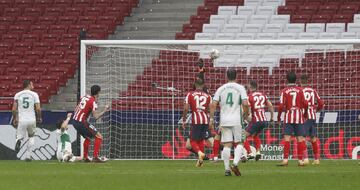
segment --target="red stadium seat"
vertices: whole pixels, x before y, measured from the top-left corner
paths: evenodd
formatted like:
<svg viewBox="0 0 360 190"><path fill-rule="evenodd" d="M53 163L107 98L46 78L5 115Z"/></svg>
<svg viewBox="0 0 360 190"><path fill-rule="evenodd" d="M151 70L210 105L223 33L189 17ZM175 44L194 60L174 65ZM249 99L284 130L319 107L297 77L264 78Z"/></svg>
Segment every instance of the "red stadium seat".
<svg viewBox="0 0 360 190"><path fill-rule="evenodd" d="M79 34L75 33L73 34L62 34L61 39L62 42L71 42L78 41L79 39Z"/></svg>
<svg viewBox="0 0 360 190"><path fill-rule="evenodd" d="M53 47L54 50L58 50L63 51L70 50L72 48L72 44L68 42L64 42L60 41L62 42L54 42Z"/></svg>
<svg viewBox="0 0 360 190"><path fill-rule="evenodd" d="M0 25L10 25L14 23L15 19L15 17L9 17L4 16L0 17Z"/></svg>
<svg viewBox="0 0 360 190"><path fill-rule="evenodd" d="M103 13L104 9L101 7L95 6L97 7L86 7L84 11L84 15L89 16L99 16Z"/></svg>
<svg viewBox="0 0 360 190"><path fill-rule="evenodd" d="M317 13L322 14L332 15L337 13L339 7L335 5L323 5L319 7L319 12Z"/></svg>
<svg viewBox="0 0 360 190"><path fill-rule="evenodd" d="M30 26L30 32L33 34L40 34L47 33L48 28L47 25L34 25Z"/></svg>
<svg viewBox="0 0 360 190"><path fill-rule="evenodd" d="M45 42L54 42L59 41L60 37L60 35L58 34L43 34L41 38L41 40L43 40Z"/></svg>
<svg viewBox="0 0 360 190"><path fill-rule="evenodd" d="M106 35L105 33L87 33L87 38L90 39L94 39L98 40L101 39L105 39Z"/></svg>
<svg viewBox="0 0 360 190"><path fill-rule="evenodd" d="M7 68L7 69L6 73L10 75L17 76L22 76L20 75L25 74L26 70L26 69L27 68L14 66L12 67Z"/></svg>
<svg viewBox="0 0 360 190"><path fill-rule="evenodd" d="M38 20L37 24L46 26L49 25L55 24L56 20L57 22L57 17L55 16L42 16L38 18Z"/></svg>
<svg viewBox="0 0 360 190"><path fill-rule="evenodd" d="M33 45L33 49L35 49L39 51L43 51L50 50L52 49L52 45L51 42L34 42Z"/></svg>
<svg viewBox="0 0 360 190"><path fill-rule="evenodd" d="M197 9L197 15L205 15L209 16L215 14L217 14L217 7L211 6L199 6Z"/></svg>
<svg viewBox="0 0 360 190"><path fill-rule="evenodd" d="M110 7L112 2L113 1L101 0L94 0L93 6L96 7Z"/></svg>
<svg viewBox="0 0 360 190"><path fill-rule="evenodd" d="M121 7L125 8L126 12L125 16L130 16L130 14L132 6L129 2L128 0L113 0L112 7Z"/></svg>
<svg viewBox="0 0 360 190"><path fill-rule="evenodd" d="M324 15L316 14L312 16L311 21L313 23L325 23L330 22L332 18L331 19L331 15Z"/></svg>
<svg viewBox="0 0 360 190"><path fill-rule="evenodd" d="M64 8L62 7L47 7L46 9L45 7L44 16L56 16L54 17L61 16L63 14L64 10Z"/></svg>
<svg viewBox="0 0 360 190"><path fill-rule="evenodd" d="M49 51L45 51L44 57L47 59L56 59L54 60L58 59L62 59L64 57L64 53L63 51L55 50L47 50Z"/></svg>
<svg viewBox="0 0 360 190"><path fill-rule="evenodd" d="M209 21L210 18L205 16L199 15L192 15L190 18L190 24L202 24L200 25L207 23L209 23L210 19Z"/></svg>
<svg viewBox="0 0 360 190"><path fill-rule="evenodd" d="M184 24L182 30L185 34L186 33L192 32L194 33L198 32L202 32L202 25L198 24Z"/></svg>
<svg viewBox="0 0 360 190"><path fill-rule="evenodd" d="M180 33L176 33L175 39L178 40L193 40L194 38L192 35L195 33L189 32L185 32L187 33L178 32Z"/></svg>
<svg viewBox="0 0 360 190"><path fill-rule="evenodd" d="M0 51L2 52L7 51L12 49L13 43L9 42L0 42Z"/></svg>
<svg viewBox="0 0 360 190"><path fill-rule="evenodd" d="M15 0L14 5L14 7L24 8L28 7L32 7L33 0Z"/></svg>
<svg viewBox="0 0 360 190"><path fill-rule="evenodd" d="M14 18L21 15L21 9L19 8L5 8L3 11L3 16L9 17L13 17Z"/></svg>
<svg viewBox="0 0 360 190"><path fill-rule="evenodd" d="M24 9L23 16L38 17L42 15L42 9L37 7L28 7Z"/></svg>
<svg viewBox="0 0 360 190"><path fill-rule="evenodd" d="M297 10L297 6L292 5L288 5L286 6L279 6L277 12L278 10L278 14L281 15L290 15L295 14Z"/></svg>
<svg viewBox="0 0 360 190"><path fill-rule="evenodd" d="M1 77L0 75L0 79L1 83L12 84L12 83L16 83L18 80L18 76L12 75L2 75Z"/></svg>
<svg viewBox="0 0 360 190"><path fill-rule="evenodd" d="M19 79L20 81L29 80L34 82L34 84L38 82L40 80L40 76L30 72L28 68L28 75L20 76Z"/></svg>
<svg viewBox="0 0 360 190"><path fill-rule="evenodd" d="M304 0L286 0L286 5L294 5L298 6L299 5L303 5L304 4Z"/></svg>
<svg viewBox="0 0 360 190"><path fill-rule="evenodd" d="M89 25L89 27L88 31L91 33L104 33L104 34L108 33L108 29L107 25L99 25L95 24L93 25Z"/></svg>
<svg viewBox="0 0 360 190"><path fill-rule="evenodd" d="M53 0L34 0L33 5L33 7L45 8L46 7L51 7L52 3L53 5Z"/></svg>
<svg viewBox="0 0 360 190"><path fill-rule="evenodd" d="M34 42L39 40L40 38L39 34L23 34L22 37L22 41L29 42Z"/></svg>
<svg viewBox="0 0 360 190"><path fill-rule="evenodd" d="M82 7L68 7L64 9L66 10L65 11L64 15L69 16L77 16L75 17L82 15L84 10L84 8Z"/></svg>
<svg viewBox="0 0 360 190"><path fill-rule="evenodd" d="M78 19L77 24L83 25L87 25L94 24L96 19L96 17L94 16L80 16Z"/></svg>
<svg viewBox="0 0 360 190"><path fill-rule="evenodd" d="M17 59L14 61L14 65L17 66L26 65L27 68L35 65L35 63L33 59Z"/></svg>
<svg viewBox="0 0 360 190"><path fill-rule="evenodd" d="M67 33L68 30L68 26L66 25L50 25L48 31L49 33L54 34L62 34Z"/></svg>
<svg viewBox="0 0 360 190"><path fill-rule="evenodd" d="M68 59L73 59L78 60L79 56L79 50L69 50L65 52L65 58Z"/></svg>
<svg viewBox="0 0 360 190"><path fill-rule="evenodd" d="M74 72L76 70L74 69L78 67L77 60L75 59L60 59L56 61L56 65L63 67L65 67L69 69L69 71L70 71Z"/></svg>
<svg viewBox="0 0 360 190"><path fill-rule="evenodd" d="M13 1L11 0L3 0L5 1L0 1L0 7L5 7L3 8L9 7L13 7Z"/></svg>
<svg viewBox="0 0 360 190"><path fill-rule="evenodd" d="M223 0L221 5L224 6L237 6L242 5L244 4L244 0Z"/></svg>
<svg viewBox="0 0 360 190"><path fill-rule="evenodd" d="M36 18L31 16L19 16L21 17L17 17L16 24L21 25L32 25L36 20Z"/></svg>
<svg viewBox="0 0 360 190"><path fill-rule="evenodd" d="M36 64L40 71L41 68L44 68L45 70L49 67L55 65L55 60L51 59L37 59L36 62Z"/></svg>
<svg viewBox="0 0 360 190"><path fill-rule="evenodd" d="M96 23L97 24L101 24L106 25L110 28L114 28L112 27L116 25L116 17L112 16L99 16L98 18L97 16Z"/></svg>
<svg viewBox="0 0 360 190"><path fill-rule="evenodd" d="M31 50L33 51L25 51L24 54L24 58L29 59L40 59L42 58L44 53L41 51L35 50Z"/></svg>
<svg viewBox="0 0 360 190"><path fill-rule="evenodd" d="M306 5L302 5L304 6L299 6L298 11L297 9L297 14L300 15L311 15L315 14L318 10L318 6L314 6L308 5L310 6Z"/></svg>
<svg viewBox="0 0 360 190"><path fill-rule="evenodd" d="M220 1L216 0L205 0L204 5L207 6L216 6L216 7L220 5Z"/></svg>
<svg viewBox="0 0 360 190"><path fill-rule="evenodd" d="M10 26L6 25L0 25L0 37L2 34L6 34L8 30L8 27Z"/></svg>
<svg viewBox="0 0 360 190"><path fill-rule="evenodd" d="M82 29L86 29L85 30L89 27L86 25L70 25L68 31L68 33L73 34L79 34Z"/></svg>
<svg viewBox="0 0 360 190"><path fill-rule="evenodd" d="M348 15L336 14L338 15L333 15L333 17L331 21L333 23L348 23L353 22L353 15Z"/></svg>
<svg viewBox="0 0 360 190"><path fill-rule="evenodd" d="M16 51L12 50L14 51L5 51L4 54L4 58L9 59L19 59L23 57L23 52L21 51Z"/></svg>
<svg viewBox="0 0 360 190"><path fill-rule="evenodd" d="M2 96L5 97L14 97L17 92L18 91L4 91L6 92L2 92Z"/></svg>
<svg viewBox="0 0 360 190"><path fill-rule="evenodd" d="M128 10L126 8L122 7L106 7L104 11L104 16L114 16L118 19L116 20L120 20L122 21L124 16L126 16L130 14Z"/></svg>
<svg viewBox="0 0 360 190"><path fill-rule="evenodd" d="M292 15L291 18L291 23L306 23L310 22L311 18L311 15Z"/></svg>
<svg viewBox="0 0 360 190"><path fill-rule="evenodd" d="M73 16L59 16L58 19L57 24L66 25L70 25L75 23L77 19L77 17Z"/></svg>
<svg viewBox="0 0 360 190"><path fill-rule="evenodd" d="M342 14L347 15L355 14L357 13L359 9L359 5L355 5L347 4L349 5L344 5L340 6L338 13L338 14Z"/></svg>
<svg viewBox="0 0 360 190"><path fill-rule="evenodd" d="M73 5L75 7L90 7L92 3L93 0L74 0Z"/></svg>
<svg viewBox="0 0 360 190"><path fill-rule="evenodd" d="M21 34L26 33L29 29L29 27L25 25L11 25L8 30L11 31L12 34Z"/></svg>
<svg viewBox="0 0 360 190"><path fill-rule="evenodd" d="M71 7L72 3L73 0L54 0L53 6L58 7Z"/></svg>
<svg viewBox="0 0 360 190"><path fill-rule="evenodd" d="M30 42L15 42L13 45L13 49L19 51L27 51L32 49L32 43Z"/></svg>

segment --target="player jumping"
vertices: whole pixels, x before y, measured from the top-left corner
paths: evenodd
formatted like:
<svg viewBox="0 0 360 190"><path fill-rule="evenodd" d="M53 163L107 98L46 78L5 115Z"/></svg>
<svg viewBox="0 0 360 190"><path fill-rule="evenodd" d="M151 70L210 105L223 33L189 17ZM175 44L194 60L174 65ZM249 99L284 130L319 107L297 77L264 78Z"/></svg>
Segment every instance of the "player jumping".
<svg viewBox="0 0 360 190"><path fill-rule="evenodd" d="M242 155L243 147L240 143L242 139L241 132L242 134L242 125L243 115L248 116L249 109L248 98L245 88L241 85L236 82L236 76L237 74L235 69L229 68L227 71L227 75L228 83L224 84L217 90L213 99L213 102L210 107L210 125L212 129L214 125L214 116L218 103L220 106L220 115L221 137L221 141L223 144L222 159L224 160L225 172L225 176L231 176L230 169L234 172L236 176L240 176L241 174L237 166L239 162ZM231 148L234 144L235 147L233 163L230 168L230 157ZM242 113L244 109L244 114Z"/></svg>
<svg viewBox="0 0 360 190"><path fill-rule="evenodd" d="M16 136L16 140L15 151L18 153L21 147L21 142L25 137L27 132L29 138L26 152L26 156L25 161L31 161L31 157L32 147L35 145L34 138L36 127L36 122L41 123L42 121L40 103L39 97L37 93L33 91L34 87L33 82L28 80L24 80L23 83L24 90L17 93L14 98L14 102L12 110L13 122L14 127L17 128Z"/></svg>
<svg viewBox="0 0 360 190"><path fill-rule="evenodd" d="M56 155L58 160L61 162L73 162L82 160L82 157L78 157L73 155L72 151L72 147L69 134L67 133L68 125L72 115L72 113L68 113L66 119L61 121L57 123L57 129L56 133L58 134L57 141L58 146Z"/></svg>
<svg viewBox="0 0 360 190"><path fill-rule="evenodd" d="M209 109L209 105L211 102L211 96L203 91L204 83L202 79L196 79L195 84L196 90L192 91L188 93L185 99L183 113L183 122L182 126L185 130L186 124L186 115L191 108L192 114L192 123L190 133L190 143L193 150L195 152L198 154L198 160L196 164L197 168L198 167L202 166L205 156L204 151L204 142L206 137L206 133L208 130L209 119L207 110Z"/></svg>
<svg viewBox="0 0 360 190"><path fill-rule="evenodd" d="M296 74L293 72L289 72L287 75L288 86L281 91L280 103L278 110L278 115L277 120L281 126L281 115L284 109L285 112L283 134L284 132L284 158L282 162L278 166L288 166L288 159L290 148L290 144L291 136L294 135L297 137L297 142L298 164L300 166L304 166L303 157L304 150L306 149L305 138L304 139L305 133L303 126L304 120L306 113L304 115L303 110L307 110L308 106L303 93L302 88L296 85Z"/></svg>
<svg viewBox="0 0 360 190"><path fill-rule="evenodd" d="M97 101L99 97L101 89L99 85L93 85L91 88L91 95L87 95L81 98L80 102L76 108L74 114L73 118L68 122L73 125L79 134L83 136L85 140L83 144L84 152L83 157L85 162L91 162L91 161L88 157L88 152L91 138L95 138L94 147L93 157L92 161L95 162L104 162L104 160L100 159L98 155L102 142L103 137L100 132L98 132L96 128L92 125L88 123L88 118L91 113L95 119L98 119L105 113L109 110L109 106L106 105L104 110L100 112L96 111L97 107Z"/></svg>
<svg viewBox="0 0 360 190"><path fill-rule="evenodd" d="M250 81L249 86L249 92L250 90L249 98L249 102L251 110L252 120L250 117L248 120L250 123L248 127L246 129L246 139L244 143L244 147L246 150L248 154L248 159L253 159L254 157L251 152L250 146L248 141L248 137L253 137L254 142L256 150L256 154L255 159L257 162L261 157L260 151L261 141L258 135L262 132L263 129L268 127L269 123L266 118L265 113L265 107L267 106L270 112L270 122L273 122L274 113L274 109L272 104L271 102L267 97L267 96L257 90L257 83L254 81Z"/></svg>
<svg viewBox="0 0 360 190"><path fill-rule="evenodd" d="M320 163L320 157L319 146L317 138L316 119L316 112L317 112L323 109L324 105L324 103L321 99L316 90L308 86L308 79L307 75L302 75L301 78L301 84L305 98L305 99L308 103L307 115L307 119L304 124L305 134L307 136L311 137L311 141L313 152L314 157L314 161L313 164L315 165L319 165ZM307 150L305 150L304 160L306 165L308 162ZM316 104L317 102L317 108L316 106L315 108Z"/></svg>

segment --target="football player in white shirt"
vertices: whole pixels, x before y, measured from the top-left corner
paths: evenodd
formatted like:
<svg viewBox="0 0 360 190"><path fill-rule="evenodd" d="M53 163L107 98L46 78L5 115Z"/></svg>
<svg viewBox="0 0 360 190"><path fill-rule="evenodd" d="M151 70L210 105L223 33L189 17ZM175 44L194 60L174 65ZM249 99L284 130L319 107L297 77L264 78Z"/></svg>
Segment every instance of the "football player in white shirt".
<svg viewBox="0 0 360 190"><path fill-rule="evenodd" d="M223 145L222 157L224 161L225 169L225 176L231 176L230 168L236 176L240 176L241 174L237 166L243 153L243 149L242 140L243 117L244 118L248 117L249 113L249 106L247 93L244 87L236 82L236 70L231 68L227 69L227 75L228 83L224 84L217 90L213 99L213 102L210 108L210 125L214 125L214 116L216 109L219 104L220 108L220 117L221 137L221 141ZM234 143L235 147L233 164L230 167L230 154L231 148Z"/></svg>
<svg viewBox="0 0 360 190"><path fill-rule="evenodd" d="M24 80L23 84L24 90L17 93L14 98L14 102L12 110L13 122L15 128L17 128L16 139L15 152L19 152L21 146L21 142L25 137L27 133L29 139L25 159L27 161L31 161L31 156L32 148L34 144L34 138L36 126L36 122L41 123L42 121L40 103L39 97L37 93L33 91L34 87L33 83L29 80Z"/></svg>
<svg viewBox="0 0 360 190"><path fill-rule="evenodd" d="M73 162L82 160L82 157L78 157L73 155L72 151L72 147L69 134L67 133L68 125L72 115L72 113L68 113L66 119L57 123L57 130L56 132L58 136L57 137L57 145L58 143L57 151L56 155L59 162Z"/></svg>

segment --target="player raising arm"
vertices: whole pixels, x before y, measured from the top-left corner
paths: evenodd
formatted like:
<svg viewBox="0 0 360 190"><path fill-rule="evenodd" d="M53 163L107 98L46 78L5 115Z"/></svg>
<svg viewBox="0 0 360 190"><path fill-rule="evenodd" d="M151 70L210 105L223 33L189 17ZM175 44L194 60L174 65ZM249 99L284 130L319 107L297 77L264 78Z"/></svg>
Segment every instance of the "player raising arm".
<svg viewBox="0 0 360 190"><path fill-rule="evenodd" d="M100 159L98 156L102 142L102 136L100 132L98 132L96 128L92 125L88 123L88 118L91 113L95 119L98 119L105 113L109 110L109 106L106 105L104 110L100 112L97 111L97 101L99 97L101 89L99 85L92 85L91 88L91 95L87 95L81 98L80 102L76 108L74 114L73 118L68 122L73 125L79 134L83 136L85 140L83 145L84 151L83 157L85 162L91 162L91 161L88 157L88 152L91 138L95 138L93 155L93 159L92 161L97 162L104 162L104 160Z"/></svg>
<svg viewBox="0 0 360 190"><path fill-rule="evenodd" d="M308 79L307 75L302 75L301 78L301 84L305 98L308 104L308 109L304 111L308 112L307 113L307 119L304 124L305 135L311 137L311 141L313 152L314 157L314 161L313 164L315 165L319 165L320 163L320 158L319 145L317 139L316 117L316 112L317 112L323 109L324 105L324 103L321 99L316 90L308 86ZM305 153L304 158L305 162L308 163L307 149L303 152Z"/></svg>
<svg viewBox="0 0 360 190"><path fill-rule="evenodd" d="M240 144L242 139L241 139L243 115L247 116L249 111L248 104L248 97L245 88L241 85L236 82L236 76L237 74L235 69L229 68L227 71L227 75L228 83L224 84L217 90L213 99L213 102L210 107L210 128L213 128L214 124L214 116L217 106L220 105L220 117L221 137L221 141L224 147L222 153L222 159L224 160L225 172L225 176L231 176L230 169L234 172L236 176L240 176L241 174L237 166L239 162L242 155L243 146ZM235 146L234 159L233 163L230 168L230 155L231 148L234 143Z"/></svg>
<svg viewBox="0 0 360 190"><path fill-rule="evenodd" d="M66 119L61 121L57 123L57 130L56 132L58 136L57 137L57 145L58 143L57 151L56 156L57 154L57 159L61 162L70 162L79 161L83 158L81 157L77 157L73 155L72 151L72 147L69 134L67 133L68 125L72 115L72 113L68 113Z"/></svg>
<svg viewBox="0 0 360 190"><path fill-rule="evenodd" d="M211 102L211 96L203 91L204 83L202 79L197 79L194 84L196 88L195 90L188 93L185 99L184 105L183 116L183 123L182 127L185 128L186 124L186 115L190 109L192 113L192 120L190 136L190 143L192 148L198 155L198 160L196 166L198 167L202 166L205 157L204 150L204 143L208 129L209 120L207 111Z"/></svg>
<svg viewBox="0 0 360 190"><path fill-rule="evenodd" d="M249 88L250 91L249 96L249 102L251 110L252 119L250 118L247 120L251 122L250 123L246 130L246 136L247 138L244 143L244 147L249 155L248 158L251 159L255 157L251 154L250 146L248 140L249 136L253 137L254 142L256 150L256 154L255 159L257 162L261 157L260 151L261 141L258 135L262 132L263 129L268 127L269 123L265 115L265 108L267 107L270 112L270 122L273 122L274 114L274 109L272 104L270 100L261 92L257 90L257 83L254 81L250 81Z"/></svg>
<svg viewBox="0 0 360 190"><path fill-rule="evenodd" d="M33 91L34 87L33 82L29 80L24 80L23 83L24 90L23 90L15 94L12 112L14 128L15 127L17 128L16 137L15 152L19 152L21 145L21 141L25 138L26 132L29 137L25 161L31 161L31 157L32 147L35 145L34 138L36 127L36 122L41 123L42 121L40 103L39 97L37 93Z"/></svg>
<svg viewBox="0 0 360 190"><path fill-rule="evenodd" d="M288 159L290 148L290 140L292 135L295 135L297 139L297 143L298 163L299 166L304 166L303 157L304 150L306 149L305 138L304 139L305 133L303 126L304 121L305 117L303 111L303 110L307 110L308 106L303 93L302 88L296 85L296 74L293 72L289 72L287 75L288 86L281 91L280 104L279 104L277 121L281 124L281 115L284 109L285 112L284 122L284 158L282 162L278 166L288 166Z"/></svg>

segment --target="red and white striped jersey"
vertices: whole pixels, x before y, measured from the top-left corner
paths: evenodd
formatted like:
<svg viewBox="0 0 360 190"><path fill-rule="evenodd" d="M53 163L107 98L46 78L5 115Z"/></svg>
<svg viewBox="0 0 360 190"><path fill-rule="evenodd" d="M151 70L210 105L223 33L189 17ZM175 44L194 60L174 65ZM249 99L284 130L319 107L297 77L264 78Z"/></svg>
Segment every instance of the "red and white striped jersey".
<svg viewBox="0 0 360 190"><path fill-rule="evenodd" d="M207 111L212 100L211 96L205 92L196 90L188 93L185 99L185 104L189 104L192 114L192 123L193 125L204 124L209 124L209 120L208 111Z"/></svg>
<svg viewBox="0 0 360 190"><path fill-rule="evenodd" d="M321 99L316 90L310 87L304 87L303 90L304 95L305 99L308 103L307 115L307 119L316 119L316 112L322 109L324 105L323 101ZM316 105L317 102L317 107L315 107Z"/></svg>
<svg viewBox="0 0 360 190"><path fill-rule="evenodd" d="M82 97L80 102L76 108L74 114L73 119L78 121L81 122L87 121L88 118L91 112L97 109L97 104L95 100L95 97L89 95L85 95L87 96Z"/></svg>
<svg viewBox="0 0 360 190"><path fill-rule="evenodd" d="M250 107L251 107L252 119L253 122L257 122L266 121L265 110L266 104L268 100L267 96L260 92L254 91L256 92L253 92L248 95L249 99Z"/></svg>
<svg viewBox="0 0 360 190"><path fill-rule="evenodd" d="M284 88L281 92L280 102L278 110L278 121L280 121L282 111L285 109L284 112L285 111L284 123L300 124L304 123L304 114L303 110L306 110L308 107L307 103L305 99L304 94L301 87L299 87L294 85Z"/></svg>

